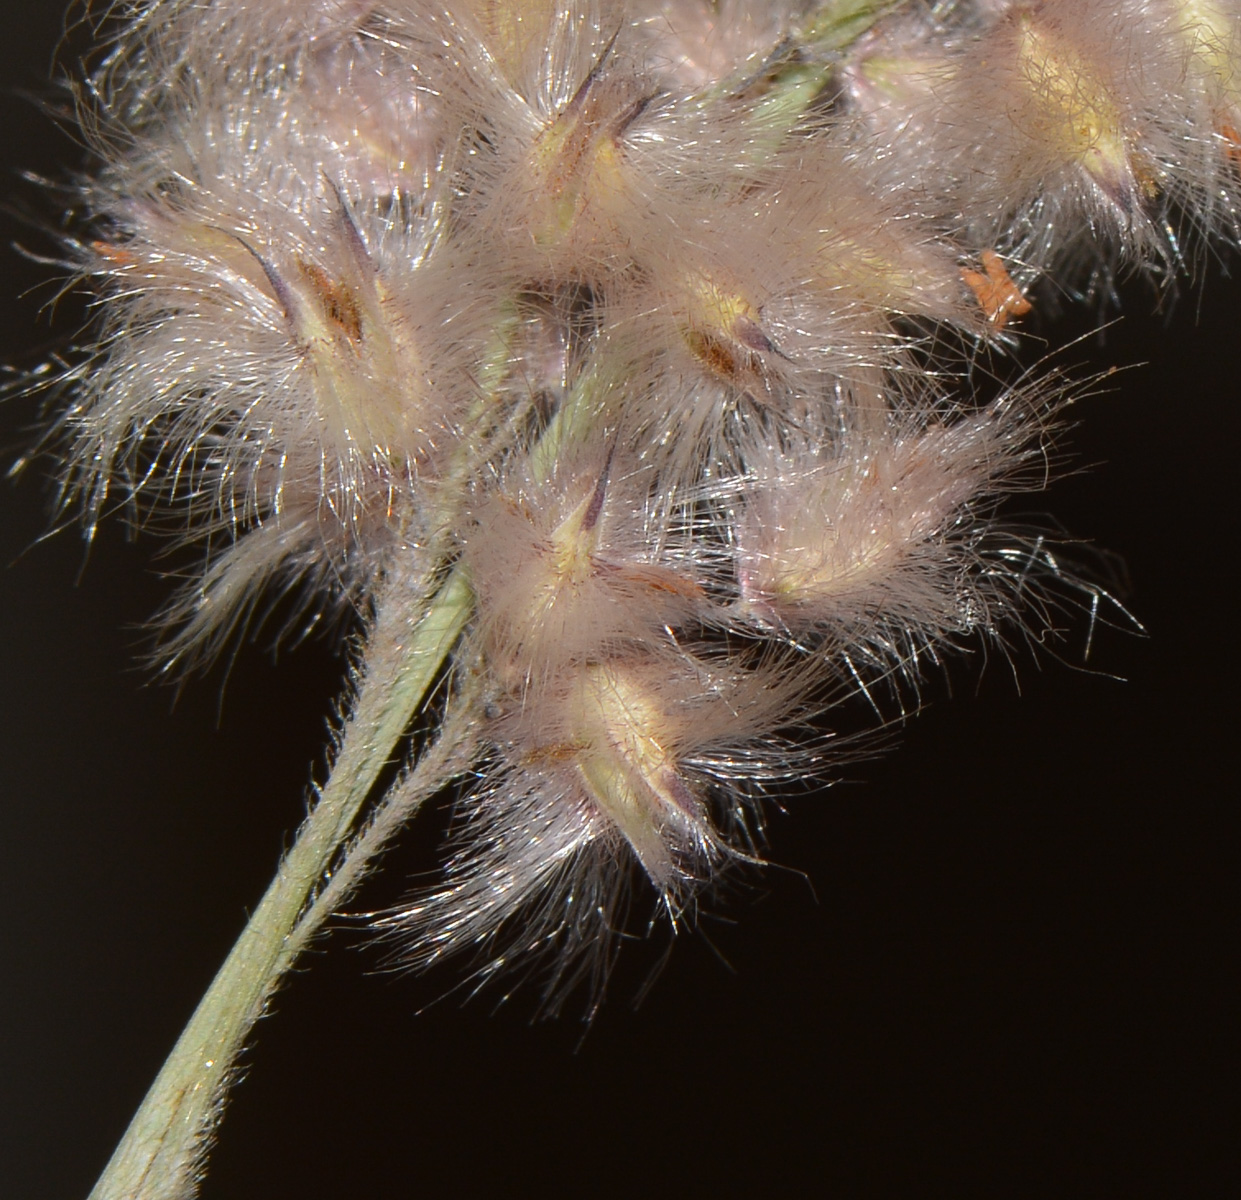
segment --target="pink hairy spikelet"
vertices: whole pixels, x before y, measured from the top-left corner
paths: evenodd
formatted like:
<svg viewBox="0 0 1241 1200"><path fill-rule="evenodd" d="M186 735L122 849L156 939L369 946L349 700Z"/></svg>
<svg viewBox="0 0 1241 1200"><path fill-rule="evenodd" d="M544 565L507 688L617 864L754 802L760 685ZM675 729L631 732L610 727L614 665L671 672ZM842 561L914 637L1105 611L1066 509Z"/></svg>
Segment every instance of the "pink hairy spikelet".
<svg viewBox="0 0 1241 1200"><path fill-rule="evenodd" d="M687 553L677 554L672 533L659 527L665 516L652 506L653 472L634 463L626 452L598 446L557 465L550 479L533 479L527 473L506 481L480 500L464 538L463 560L478 603L480 647L489 668L529 705L537 707L542 692L576 664L612 655L623 649L667 642L666 630L693 622L704 594Z"/></svg>
<svg viewBox="0 0 1241 1200"><path fill-rule="evenodd" d="M794 750L786 740L807 718L805 691L791 660L773 659L752 668L705 658L668 646L587 663L563 674L533 697L499 700L488 733L494 752L477 785L457 806L444 880L383 917L379 927L399 942L398 961L419 970L453 954L473 955L472 980L477 986L504 969L542 970L545 1004L554 1012L574 985L586 980L597 1004L626 921L631 867L638 867L655 892L660 913L674 928L691 921L697 899L729 865L757 862L761 817L753 803L788 772L810 768L814 753L805 744Z"/></svg>
<svg viewBox="0 0 1241 1200"><path fill-rule="evenodd" d="M827 130L822 137L774 163L758 224L772 242L787 244L805 273L808 291L840 307L852 306L864 313L877 334L890 330L890 317L910 317L953 325L976 336L981 333L981 313L961 281L959 249L902 205L887 200L880 181L850 163L846 148ZM827 192L813 181L827 177L840 177L841 185Z"/></svg>
<svg viewBox="0 0 1241 1200"><path fill-rule="evenodd" d="M309 166L297 171L297 146L255 114L226 114L193 141L170 142L143 164L141 175L117 173L94 197L108 217L107 236L82 249L88 271L105 287L106 356L83 373L78 396L61 419L75 446L67 493L81 497L92 521L113 502L132 506L138 519L188 539L236 540L252 527L267 527L263 556L250 551L226 556L235 573L253 563L257 579L287 573L274 555L282 545L308 570L315 556L343 580L376 547L388 544L394 519L413 537L426 492L455 443L476 394L467 365L476 358L491 314L483 286L462 288L472 266L443 248L434 199L422 210L361 211ZM191 624L205 634L237 617L226 597L248 594L252 585L239 575L224 582L215 567L209 602Z"/></svg>
<svg viewBox="0 0 1241 1200"><path fill-rule="evenodd" d="M1017 583L997 554L1007 544L990 519L998 496L1016 490L1042 490L1047 478L1051 421L1066 397L1044 385L1007 393L979 411L895 412L882 424L866 423L833 438L802 433L753 455L737 525L737 575L741 614L802 639L821 639L830 655L900 673L916 683L920 651L975 631L993 636L1035 599L1024 591L1039 586L1033 575Z"/></svg>
<svg viewBox="0 0 1241 1200"><path fill-rule="evenodd" d="M1177 62L1145 55L1140 76L1129 69L1133 58L1125 42L1148 31L1135 26L1142 14L1121 9L1106 23L1093 11L1085 21L1080 6L1046 2L1028 10L1016 9L985 35L975 50L995 72L967 70L961 74L960 111L994 111L1003 96L1009 105L999 129L1013 140L1011 147L983 145L977 162L965 164L961 192L978 212L993 211L996 234L979 225L981 240L998 242L998 227L1010 214L1020 216L1022 207L1004 209L1005 197L1025 195L1031 227L1019 252L1028 259L1050 252L1059 209L1072 221L1070 206L1080 206L1086 225L1107 230L1131 256L1150 258L1168 254L1154 220L1164 175L1175 172L1177 147L1162 137L1148 115L1164 97L1174 94ZM1062 255L1076 249L1070 245L1059 248Z"/></svg>
<svg viewBox="0 0 1241 1200"><path fill-rule="evenodd" d="M1182 208L1181 221L1204 237L1228 237L1234 244L1238 236L1238 208L1241 203L1239 168L1241 164L1241 93L1234 66L1241 43L1241 7L1231 0L1150 0L1141 16L1145 24L1160 40L1178 73L1176 90L1166 97L1152 96L1150 118L1179 149L1178 168L1166 184Z"/></svg>
<svg viewBox="0 0 1241 1200"><path fill-rule="evenodd" d="M360 35L355 8L317 26L309 45L296 42L274 84L264 82L263 47L252 23L281 14L221 5L212 37L254 36L246 48L173 71L167 57L192 53L184 43L186 10L152 7L150 37L133 51L151 61L110 67L130 90L112 88L110 118L94 131L106 168L87 193L101 224L76 257L100 286L105 325L99 358L81 371L81 391L61 417L80 465L66 472L66 498L81 498L92 522L112 505L127 505L137 521L206 547L206 565L165 610L162 658L179 668L211 661L227 637L270 603L262 594L298 587L311 621L361 599L391 546L426 540L426 496L467 423L478 418L472 370L496 314L466 255L444 246L442 189L434 180L445 142L392 44ZM116 140L119 112L148 128L140 154ZM237 83L244 94L230 104L223 99Z"/></svg>
<svg viewBox="0 0 1241 1200"><path fill-rule="evenodd" d="M942 26L915 11L899 15L860 42L842 74L848 104L867 129L858 157L877 161L891 186L924 211L940 213L946 229L978 252L996 247L1028 269L1105 285L1118 263L1168 281L1184 255L1178 226L1235 236L1236 180L1229 108L1219 69L1236 34L1235 12L1133 0L1107 5L1041 0L972 13L961 8Z"/></svg>
<svg viewBox="0 0 1241 1200"><path fill-rule="evenodd" d="M741 461L750 443L767 443L782 426L803 424L811 413L859 404L884 408L913 364L911 352L923 338L912 319L950 321L969 338L980 338L986 326L950 249L915 221L903 220L844 188L829 202L803 180L801 156L765 172L763 189L754 188L731 203L678 203L673 221L647 224L636 269L612 291L612 301L601 307L602 332L611 353L644 365L634 370L624 405L628 421L644 430L669 486L693 488L705 464ZM830 150L807 160L821 166L842 162Z"/></svg>

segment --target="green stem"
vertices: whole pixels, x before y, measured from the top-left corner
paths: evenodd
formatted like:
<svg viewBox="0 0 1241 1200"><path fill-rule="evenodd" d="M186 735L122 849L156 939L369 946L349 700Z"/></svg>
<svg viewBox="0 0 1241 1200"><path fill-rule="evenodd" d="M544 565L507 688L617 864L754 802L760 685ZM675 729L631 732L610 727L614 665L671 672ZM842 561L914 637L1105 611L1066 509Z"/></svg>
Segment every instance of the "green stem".
<svg viewBox="0 0 1241 1200"><path fill-rule="evenodd" d="M355 702L340 734L338 754L329 778L261 902L209 988L145 1098L89 1200L182 1200L195 1194L202 1161L219 1118L238 1056L280 979L349 888L361 877L367 861L385 839L370 829L341 860L341 850L381 772L386 767L468 619L473 599L462 575L454 571L421 615L409 607L409 580L390 580L379 599ZM440 738L402 787L407 814L412 796L426 797L450 777L458 748L446 743L460 733L455 722L447 722Z"/></svg>
<svg viewBox="0 0 1241 1200"><path fill-rule="evenodd" d="M800 32L800 42L821 55L845 50L881 19L905 5L908 0L828 0L812 14Z"/></svg>

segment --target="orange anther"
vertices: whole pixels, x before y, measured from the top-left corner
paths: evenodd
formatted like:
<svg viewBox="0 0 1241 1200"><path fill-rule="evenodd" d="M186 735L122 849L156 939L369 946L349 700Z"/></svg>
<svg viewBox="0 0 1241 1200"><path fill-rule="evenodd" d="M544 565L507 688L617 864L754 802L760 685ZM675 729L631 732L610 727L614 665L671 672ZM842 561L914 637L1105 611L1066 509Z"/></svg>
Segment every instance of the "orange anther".
<svg viewBox="0 0 1241 1200"><path fill-rule="evenodd" d="M119 267L126 267L134 264L136 260L133 254L122 247L100 240L91 241L91 249L102 258L112 265Z"/></svg>
<svg viewBox="0 0 1241 1200"><path fill-rule="evenodd" d="M998 330L1003 329L1009 318L1026 314L1031 310L1031 305L1008 274L999 256L994 250L983 251L981 259L985 274L966 268L961 268L961 277L974 293L987 319Z"/></svg>
<svg viewBox="0 0 1241 1200"><path fill-rule="evenodd" d="M1230 162L1234 168L1241 170L1241 134L1231 122L1225 119L1221 119L1216 130L1225 142L1225 152Z"/></svg>

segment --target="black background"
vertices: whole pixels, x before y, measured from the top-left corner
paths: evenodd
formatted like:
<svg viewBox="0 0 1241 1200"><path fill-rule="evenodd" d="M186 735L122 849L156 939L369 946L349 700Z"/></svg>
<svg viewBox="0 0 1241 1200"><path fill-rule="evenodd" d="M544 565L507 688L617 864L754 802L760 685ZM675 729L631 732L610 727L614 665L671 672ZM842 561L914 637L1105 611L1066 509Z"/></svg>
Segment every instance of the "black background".
<svg viewBox="0 0 1241 1200"><path fill-rule="evenodd" d="M1117 392L1079 403L1066 447L1079 468L1041 501L1067 527L1124 557L1130 605L1149 637L1102 631L1088 671L1080 669L1085 623L1070 624L1060 657L1020 655L1017 682L1002 659L958 661L889 756L850 767L839 787L793 798L770 825L773 871L719 904L704 933L680 939L657 985L637 1010L629 1002L657 958L653 946L628 947L608 1002L586 1040L575 1018L531 1024L534 995L433 1003L458 979L450 967L422 979L380 974L380 955L349 930L333 934L282 993L249 1054L202 1195L210 1198L472 1195L780 1195L803 1189L849 1196L1227 1195L1236 1184L1236 1060L1224 1039L1238 999L1225 967L1235 954L1238 512L1240 294L1217 263L1167 318L1149 315L1150 297L1132 288L1122 325L1068 353L1072 364L1149 364L1119 377ZM273 656L245 648L223 691L219 673L175 696L137 666L143 623L167 593L148 546L107 527L88 556L75 529L40 543L50 512L45 466L0 487L0 739L2 975L0 1193L9 1200L84 1197L296 828L340 670L330 645ZM40 90L59 29L59 3L27 3L3 22L3 194L37 211L44 202L17 178L18 167L52 172L80 155L19 90ZM68 299L54 329L41 305L53 295L48 271L3 248L4 360L30 365L72 328L81 302ZM429 862L433 821L405 840L357 906L394 901L408 869ZM0 450L7 465L29 442L34 405L14 400L0 408ZM7 212L4 240L47 245ZM1049 330L1056 343L1088 324L1084 317Z"/></svg>

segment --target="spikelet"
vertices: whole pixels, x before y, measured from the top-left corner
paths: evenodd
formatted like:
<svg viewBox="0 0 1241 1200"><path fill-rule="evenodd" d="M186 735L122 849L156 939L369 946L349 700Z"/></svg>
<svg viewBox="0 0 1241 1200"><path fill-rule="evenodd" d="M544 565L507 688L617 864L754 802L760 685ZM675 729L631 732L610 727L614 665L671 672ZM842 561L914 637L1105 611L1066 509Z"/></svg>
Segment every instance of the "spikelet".
<svg viewBox="0 0 1241 1200"><path fill-rule="evenodd" d="M792 662L772 660L753 668L709 661L677 648L588 662L541 691L537 704L499 703L490 730L494 755L477 788L458 803L444 885L425 890L381 919L380 930L399 941L398 961L419 970L453 954L473 955L472 981L479 985L508 967L543 971L544 1006L554 1013L572 986L587 980L597 1006L621 934L626 933L630 871L637 867L654 888L660 913L675 927L692 918L698 897L730 864L757 862L761 822L753 800L791 772L809 769L814 753L805 746L791 752L782 734L794 734L807 717L804 683Z"/></svg>
<svg viewBox="0 0 1241 1200"><path fill-rule="evenodd" d="M912 367L910 352L922 335L902 317L953 321L966 334L979 337L986 327L949 248L915 222L898 220L843 185L833 200L823 200L820 188L801 183L803 156L771 167L759 185L732 202L680 203L666 226L650 225L637 268L599 309L608 354L649 365L631 372L626 410L629 421L646 432L653 461L662 462L666 486L692 489L704 466L742 462L749 443L768 443L782 426L803 424L817 410L858 405L883 407L894 377ZM804 151L816 165L841 161L828 146Z"/></svg>
<svg viewBox="0 0 1241 1200"><path fill-rule="evenodd" d="M450 117L409 67L407 57L376 37L331 43L317 50L304 67L298 86L299 100L304 98L306 111L298 117L304 139L319 147L319 168L347 194L364 198L390 198L421 204L434 187L444 153L456 137Z"/></svg>
<svg viewBox="0 0 1241 1200"><path fill-rule="evenodd" d="M316 528L321 555L345 579L355 546L364 560L370 543L387 544L390 527L414 537L420 491L439 471L475 398L469 369L495 316L480 303L486 289L465 287L470 265L445 253L439 234L440 216L433 196L421 210L359 211L312 163L289 129L272 129L261 111L218 113L107 178L92 199L109 220L107 235L83 250L88 270L106 286L106 357L83 374L78 395L62 419L73 440L68 495L80 495L92 522L118 490L140 519L187 539L242 536L251 527L276 523L256 579L279 572L268 556L279 546L298 546L296 558L307 564ZM217 600L252 591L244 579L211 588L213 616L202 631L234 621L233 610ZM236 568L260 561L249 552L230 557Z"/></svg>
<svg viewBox="0 0 1241 1200"><path fill-rule="evenodd" d="M920 657L940 644L977 631L993 637L1032 600L1033 574L1017 586L995 554L1008 546L990 520L997 498L1005 492L1041 489L1046 483L1051 423L1065 396L1045 383L1031 389L1009 391L979 411L893 411L884 424L855 427L833 441L807 431L753 455L736 526L739 613L789 635L801 644L820 644L855 670L861 663L883 675L898 673L916 686Z"/></svg>
<svg viewBox="0 0 1241 1200"><path fill-rule="evenodd" d="M1205 171L1201 143L1187 128L1191 100L1185 91L1185 61L1166 17L1136 0L1105 6L1044 0L1008 7L990 20L960 21L942 38L924 18L900 19L859 46L845 72L847 95L869 130L858 156L886 162L887 181L977 254L993 248L1031 268L1107 285L1118 252L1122 262L1162 276L1179 265L1177 238L1169 234L1168 213L1172 203L1199 204L1212 193L1216 170Z"/></svg>
<svg viewBox="0 0 1241 1200"><path fill-rule="evenodd" d="M1235 67L1241 30L1241 11L1231 0L1164 0L1150 5L1154 16L1168 14L1163 18L1170 22L1180 45L1187 56L1187 85L1199 91L1220 137L1224 139L1227 151L1232 154L1238 146L1237 120L1241 118L1241 91Z"/></svg>
<svg viewBox="0 0 1241 1200"><path fill-rule="evenodd" d="M351 537L343 530L323 522L315 512L298 515L286 509L276 518L259 523L235 540L220 539L220 548L209 546L202 567L183 585L157 617L159 639L153 659L165 673L180 673L210 666L232 644L260 629L274 642L299 642L321 627L331 628L346 612L367 612L371 593L393 555L400 553L418 562L419 547L403 540L398 528L377 521L369 525L363 537ZM268 619L279 608L281 624L268 629Z"/></svg>
<svg viewBox="0 0 1241 1200"><path fill-rule="evenodd" d="M583 447L555 464L549 478L538 478L527 466L480 499L465 533L462 560L478 601L480 649L491 671L528 704L536 707L543 690L576 664L607 657L634 646L666 644L669 629L693 624L704 594L689 553L673 544L674 532L659 526L666 514L653 511L656 477L613 442Z"/></svg>
<svg viewBox="0 0 1241 1200"><path fill-rule="evenodd" d="M1154 109L1154 119L1183 147L1187 166L1171 182L1188 220L1205 238L1222 234L1236 243L1238 236L1238 172L1241 165L1241 97L1236 65L1241 53L1241 9L1231 0L1151 0L1146 11L1146 24L1161 38L1167 55L1180 66L1179 90Z"/></svg>
<svg viewBox="0 0 1241 1200"><path fill-rule="evenodd" d="M496 269L510 267L522 281L550 285L608 270L617 240L615 229L631 200L618 139L651 96L651 86L625 58L627 24L588 0L529 5L491 0L440 11L410 12L404 32L427 86L439 95L439 103L458 120L464 141L461 216L493 242Z"/></svg>

